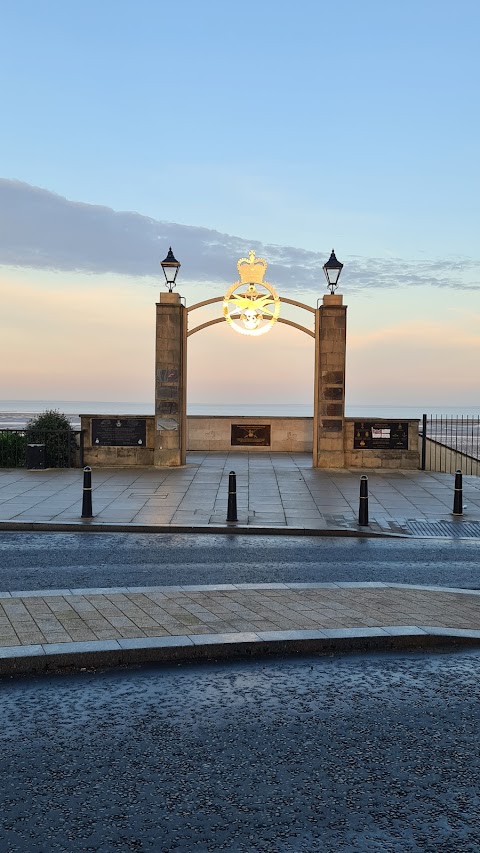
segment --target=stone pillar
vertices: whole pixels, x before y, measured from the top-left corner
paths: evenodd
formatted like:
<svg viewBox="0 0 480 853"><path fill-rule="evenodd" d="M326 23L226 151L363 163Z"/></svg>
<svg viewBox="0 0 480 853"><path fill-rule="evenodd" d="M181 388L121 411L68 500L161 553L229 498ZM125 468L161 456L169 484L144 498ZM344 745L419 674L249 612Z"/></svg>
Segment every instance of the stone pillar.
<svg viewBox="0 0 480 853"><path fill-rule="evenodd" d="M187 309L181 302L180 295L172 292L160 293L160 301L156 306L155 404L155 440L154 465L171 467L185 465L186 447L186 353Z"/></svg>
<svg viewBox="0 0 480 853"><path fill-rule="evenodd" d="M314 414L314 443L313 466L321 468L341 468L345 467L344 440L346 336L346 308L343 304L343 296L335 294L326 294L323 298L323 304L316 312L315 363Z"/></svg>

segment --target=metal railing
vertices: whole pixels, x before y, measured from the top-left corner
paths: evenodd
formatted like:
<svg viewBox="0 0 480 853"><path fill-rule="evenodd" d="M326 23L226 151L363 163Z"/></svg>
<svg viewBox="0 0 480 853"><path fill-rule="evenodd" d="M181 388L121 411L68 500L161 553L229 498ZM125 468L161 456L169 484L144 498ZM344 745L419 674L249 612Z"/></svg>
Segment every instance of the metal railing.
<svg viewBox="0 0 480 853"><path fill-rule="evenodd" d="M424 414L420 426L421 448L421 466L422 470L453 473L459 469L465 474L480 476L480 416L456 416L428 415Z"/></svg>
<svg viewBox="0 0 480 853"><path fill-rule="evenodd" d="M68 429L60 430L45 430L34 427L16 428L0 429L0 468L28 467L29 445L36 445L44 448L42 455L45 468L65 468L82 466L83 460L82 434L77 430Z"/></svg>

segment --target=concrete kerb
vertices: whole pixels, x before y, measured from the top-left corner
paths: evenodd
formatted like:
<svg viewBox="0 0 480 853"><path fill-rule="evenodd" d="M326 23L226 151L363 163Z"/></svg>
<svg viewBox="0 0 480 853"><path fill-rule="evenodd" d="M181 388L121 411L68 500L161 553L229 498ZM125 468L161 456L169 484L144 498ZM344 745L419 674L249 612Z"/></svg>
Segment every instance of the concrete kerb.
<svg viewBox="0 0 480 853"><path fill-rule="evenodd" d="M370 538L412 538L412 534L391 531L366 529L352 522L352 527L348 528L341 527L337 528L332 527L324 528L295 527L283 525L275 526L245 525L234 523L198 525L181 525L143 524L81 521L77 522L66 522L0 521L0 530L7 531L45 532L126 533L160 533L167 534L187 533L196 534L234 534L268 536L274 535L293 536L316 536Z"/></svg>
<svg viewBox="0 0 480 853"><path fill-rule="evenodd" d="M82 670L121 668L151 664L196 663L221 660L242 659L382 651L452 649L480 645L480 631L419 626L392 626L380 628L326 629L319 631L283 631L252 634L208 635L140 638L82 643L64 643L5 648L0 649L0 677L22 675L65 673Z"/></svg>

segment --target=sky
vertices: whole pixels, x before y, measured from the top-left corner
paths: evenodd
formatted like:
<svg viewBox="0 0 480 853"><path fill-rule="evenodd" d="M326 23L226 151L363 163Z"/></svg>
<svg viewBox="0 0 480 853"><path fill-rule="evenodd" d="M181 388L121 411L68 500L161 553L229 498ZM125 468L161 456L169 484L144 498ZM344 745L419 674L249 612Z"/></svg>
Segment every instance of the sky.
<svg viewBox="0 0 480 853"><path fill-rule="evenodd" d="M0 398L153 402L155 305L164 286L160 263L171 245L181 264L177 288L188 304L223 294L237 278L236 261L252 248L269 262L266 278L281 295L316 305L327 290L322 268L333 246L344 266L339 289L348 307L346 405L480 405L480 113L478 109L480 6L476 0L403 0L402 4L375 0L241 0L94 0L77 4L44 0L0 0L3 33L0 73ZM226 324L218 324L189 339L188 398L190 403L311 403L313 396L313 340L282 324L256 340L238 335ZM300 312L282 305L282 316L305 323ZM201 312L201 322L221 310L221 303Z"/></svg>

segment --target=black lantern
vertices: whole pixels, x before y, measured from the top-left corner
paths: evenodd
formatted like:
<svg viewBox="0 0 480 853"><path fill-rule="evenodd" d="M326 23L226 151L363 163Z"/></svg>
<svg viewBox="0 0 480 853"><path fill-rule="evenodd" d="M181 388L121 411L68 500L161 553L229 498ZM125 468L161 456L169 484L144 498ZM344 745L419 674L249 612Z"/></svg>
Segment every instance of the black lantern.
<svg viewBox="0 0 480 853"><path fill-rule="evenodd" d="M176 259L173 254L171 247L170 247L166 258L161 263L169 292L172 292L173 288L174 288L178 271L181 265Z"/></svg>
<svg viewBox="0 0 480 853"><path fill-rule="evenodd" d="M332 295L338 286L338 282L343 266L336 258L334 250L332 249L331 255L328 261L324 264L323 269Z"/></svg>

